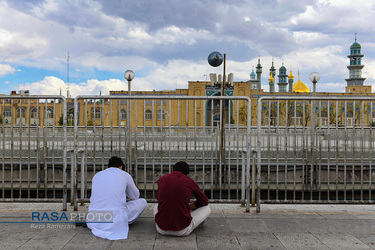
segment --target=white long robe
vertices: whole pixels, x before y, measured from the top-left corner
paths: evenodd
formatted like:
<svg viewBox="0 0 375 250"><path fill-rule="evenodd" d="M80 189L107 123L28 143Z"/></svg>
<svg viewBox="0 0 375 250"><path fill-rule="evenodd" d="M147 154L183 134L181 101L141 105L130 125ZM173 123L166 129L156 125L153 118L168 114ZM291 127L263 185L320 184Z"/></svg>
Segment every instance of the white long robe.
<svg viewBox="0 0 375 250"><path fill-rule="evenodd" d="M92 182L92 194L90 200L89 212L109 211L113 211L113 223L87 223L87 225L95 236L111 240L126 239L128 234L129 228L128 224L137 217L142 212L145 207L146 201L140 198L141 202L134 202L139 209L128 209L126 199L126 195L132 200L137 200L140 194L131 176L126 172L118 168L108 168L94 175Z"/></svg>

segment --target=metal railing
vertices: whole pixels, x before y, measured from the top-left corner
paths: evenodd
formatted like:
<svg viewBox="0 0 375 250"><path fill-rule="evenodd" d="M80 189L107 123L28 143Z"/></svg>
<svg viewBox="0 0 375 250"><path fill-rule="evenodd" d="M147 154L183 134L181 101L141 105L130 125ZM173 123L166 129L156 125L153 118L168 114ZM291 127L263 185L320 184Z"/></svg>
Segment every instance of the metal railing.
<svg viewBox="0 0 375 250"><path fill-rule="evenodd" d="M250 166L251 130L249 121L241 126L240 115L240 108L245 106L247 111L244 115L250 117L251 103L248 97L202 97L168 96L79 96L74 99L74 131L75 163L81 162L85 166L74 164L73 169L74 173L72 189L75 209L79 209L77 203L83 203L88 201L91 189L91 179L96 172L105 169L110 156L115 155L122 157L126 163L125 170L132 175L143 197L150 201L156 201L157 187L157 181L160 176L170 172L174 164L179 160L187 161L191 167L190 175L213 202L245 202L245 197L243 191L246 187L242 180L242 176ZM221 122L224 115L220 112L222 105L226 105L225 126ZM124 114L128 103L132 105L134 114ZM79 155L78 150L83 149L84 153ZM90 109L99 114L91 114ZM91 108L89 103L95 103ZM80 187L80 196L78 191Z"/></svg>
<svg viewBox="0 0 375 250"><path fill-rule="evenodd" d="M258 196L263 202L278 203L373 203L375 199L373 190L375 187L373 179L375 175L373 164L374 133L373 122L375 111L374 98L364 97L294 97L262 97L258 100L257 109L257 163L258 173L257 182Z"/></svg>
<svg viewBox="0 0 375 250"><path fill-rule="evenodd" d="M66 99L62 96L0 96L1 114L0 134L1 138L0 148L1 170L1 201L62 201L66 210L67 190L67 157L66 153L67 143L67 133L66 114L67 104ZM63 122L60 126L56 126L56 122L61 115Z"/></svg>
<svg viewBox="0 0 375 250"><path fill-rule="evenodd" d="M246 211L252 204L260 212L260 203L374 203L375 173L373 165L373 150L375 146L375 99L368 97L340 97L276 96L259 98L257 105L257 115L252 117L250 99L246 97L133 96L80 96L74 99L74 106L61 96L0 96L1 118L0 128L1 186L1 201L62 201L65 210L69 199L74 208L78 210L78 204L89 201L92 176L106 167L109 158L114 155L122 157L126 163L125 169L133 176L142 196L150 201L157 201L157 179L162 175L170 172L174 163L183 159L191 165L191 176L200 186L212 202L246 202ZM250 117L257 120L257 127L250 127ZM127 103L133 107L127 112ZM224 104L226 113L221 112Z"/></svg>

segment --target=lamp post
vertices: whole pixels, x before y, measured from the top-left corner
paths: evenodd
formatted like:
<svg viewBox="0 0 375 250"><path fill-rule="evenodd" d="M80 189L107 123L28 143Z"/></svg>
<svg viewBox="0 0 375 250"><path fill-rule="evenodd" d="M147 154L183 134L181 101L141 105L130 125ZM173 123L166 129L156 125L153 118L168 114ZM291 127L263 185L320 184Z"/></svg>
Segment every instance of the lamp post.
<svg viewBox="0 0 375 250"><path fill-rule="evenodd" d="M220 53L215 51L211 53L208 57L208 62L211 66L216 67L220 66L224 61L223 68L223 80L221 86L221 96L225 96L225 86L226 78L225 74L226 66L226 55L224 52L224 56ZM226 142L224 141L225 135L225 99L223 104L222 102L221 113L221 132L220 153L220 165L222 168L220 166L219 171L221 177L222 176L222 172L225 168L224 144ZM221 182L219 182L220 184L220 191L221 189Z"/></svg>
<svg viewBox="0 0 375 250"><path fill-rule="evenodd" d="M314 171L315 150L316 138L315 139L316 132L316 115L315 104L315 100L312 100L311 105L312 109L311 114L311 160L310 179L311 191L310 196L312 196L312 190ZM316 72L314 72L310 74L309 79L313 84L313 97L316 97L316 84L320 79L320 75Z"/></svg>
<svg viewBox="0 0 375 250"><path fill-rule="evenodd" d="M314 72L310 74L309 78L310 80L313 84L313 95L315 98L316 94L316 84L320 79L320 75L316 72Z"/></svg>
<svg viewBox="0 0 375 250"><path fill-rule="evenodd" d="M127 101L127 115L126 120L127 118L128 139L128 155L127 159L128 165L128 171L130 171L131 163L131 99L129 98ZM128 96L130 97L131 95L131 82L134 78L135 75L133 71L131 70L126 70L124 74L124 78L128 81Z"/></svg>

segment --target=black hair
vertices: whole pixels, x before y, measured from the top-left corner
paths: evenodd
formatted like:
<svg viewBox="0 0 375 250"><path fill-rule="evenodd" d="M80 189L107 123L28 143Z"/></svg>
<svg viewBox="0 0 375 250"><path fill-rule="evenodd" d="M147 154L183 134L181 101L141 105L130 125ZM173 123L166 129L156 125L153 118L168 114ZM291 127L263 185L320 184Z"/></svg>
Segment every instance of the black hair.
<svg viewBox="0 0 375 250"><path fill-rule="evenodd" d="M173 171L179 171L186 175L190 174L189 173L189 166L186 162L182 161L178 162L173 166Z"/></svg>
<svg viewBox="0 0 375 250"><path fill-rule="evenodd" d="M108 163L108 167L118 167L116 168L123 166L124 166L123 160L120 157L114 156L110 158Z"/></svg>

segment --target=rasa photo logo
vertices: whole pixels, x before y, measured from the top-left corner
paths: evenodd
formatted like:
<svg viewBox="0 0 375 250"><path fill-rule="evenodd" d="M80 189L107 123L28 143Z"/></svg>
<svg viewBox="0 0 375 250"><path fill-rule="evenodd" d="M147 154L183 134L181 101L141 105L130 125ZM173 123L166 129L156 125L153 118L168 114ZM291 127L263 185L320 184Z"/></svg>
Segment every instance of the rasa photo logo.
<svg viewBox="0 0 375 250"><path fill-rule="evenodd" d="M31 212L31 228L37 228L41 229L48 228L74 228L76 223L113 223L113 211L99 211L86 213L84 212L76 213L78 212L70 212L72 213L52 211L54 212Z"/></svg>

